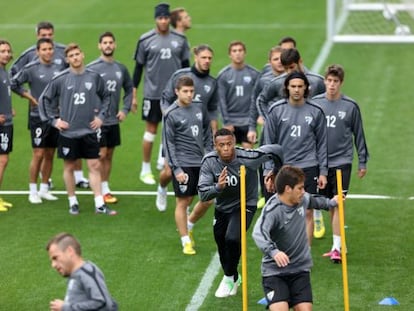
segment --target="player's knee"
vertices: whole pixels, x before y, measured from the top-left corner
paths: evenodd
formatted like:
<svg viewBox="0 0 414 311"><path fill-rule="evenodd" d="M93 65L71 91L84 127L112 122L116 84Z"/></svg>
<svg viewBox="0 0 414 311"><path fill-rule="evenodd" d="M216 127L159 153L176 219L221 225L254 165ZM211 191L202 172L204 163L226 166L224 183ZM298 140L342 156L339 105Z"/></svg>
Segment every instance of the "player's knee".
<svg viewBox="0 0 414 311"><path fill-rule="evenodd" d="M143 139L146 141L150 142L154 142L156 135L153 133L146 131L144 134Z"/></svg>

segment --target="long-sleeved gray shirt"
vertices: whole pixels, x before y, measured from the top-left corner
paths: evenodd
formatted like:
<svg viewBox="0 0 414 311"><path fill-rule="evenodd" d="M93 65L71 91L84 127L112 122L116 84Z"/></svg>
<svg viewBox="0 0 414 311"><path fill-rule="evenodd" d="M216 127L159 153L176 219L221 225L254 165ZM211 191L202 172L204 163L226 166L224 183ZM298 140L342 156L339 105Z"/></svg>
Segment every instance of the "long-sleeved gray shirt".
<svg viewBox="0 0 414 311"><path fill-rule="evenodd" d="M273 195L266 204L255 224L252 235L255 242L258 247L263 253L261 269L263 277L269 276L296 273L310 270L313 264L310 252L306 230L306 209L322 209L327 210L336 206L336 202L327 198L320 196L314 196L306 192L301 203L295 206L288 206L280 201L278 194ZM273 257L282 250L289 257L290 263L285 267L278 267Z"/></svg>
<svg viewBox="0 0 414 311"><path fill-rule="evenodd" d="M99 58L87 65L88 68L99 73L105 83L107 91L110 95L110 103L108 112L104 121L104 125L114 125L119 123L117 116L119 109L119 103L120 103L122 88L124 91L122 111L127 115L131 109L133 93L133 84L129 73L126 67L122 64L116 61L108 62L100 58Z"/></svg>
<svg viewBox="0 0 414 311"><path fill-rule="evenodd" d="M245 65L242 69L236 69L229 64L220 71L217 77L219 100L219 106L223 123L224 125L243 126L247 126L249 123L249 115L251 100L254 89L255 83L259 73L256 69L249 65Z"/></svg>
<svg viewBox="0 0 414 311"><path fill-rule="evenodd" d="M144 66L144 99L160 100L162 93L169 78L175 71L182 67L183 61L189 60L189 47L188 42L185 36L171 29L166 35L158 33L154 28L141 36L137 44L134 59L137 63Z"/></svg>
<svg viewBox="0 0 414 311"><path fill-rule="evenodd" d="M300 106L294 106L289 103L287 99L282 99L271 106L265 123L263 132L264 138L264 144L280 144L283 148L285 163L303 168L318 166L320 174L327 176L328 168L327 158L328 154L327 143L327 132L325 124L325 116L321 108L310 101L306 100L304 104ZM272 169L271 163L265 163L265 173Z"/></svg>
<svg viewBox="0 0 414 311"><path fill-rule="evenodd" d="M5 117L5 122L1 125L5 126L12 125L13 121L12 120L12 111L11 90L11 86L9 77L9 73L4 69L0 67L0 115L4 115Z"/></svg>
<svg viewBox="0 0 414 311"><path fill-rule="evenodd" d="M69 128L60 132L61 135L70 138L75 138L96 132L90 127L90 123L96 117L104 121L109 106L110 96L105 87L105 83L98 73L86 68L83 73L79 74L73 72L69 69L67 69L51 80L40 97L39 102L39 113L43 121L48 121L55 127L57 117L69 123Z"/></svg>
<svg viewBox="0 0 414 311"><path fill-rule="evenodd" d="M276 145L265 145L253 150L236 147L235 152L235 157L232 161L228 163L221 160L216 150L205 155L202 162L198 186L198 190L201 201L208 201L215 198L216 209L225 213L230 213L234 210L240 208L240 166L245 164L246 170L246 206L256 206L258 195L258 181L257 170L260 165L266 161L272 160L275 166L281 166L283 163L283 155L281 146ZM224 167L227 167L227 185L223 190L219 190L216 186L218 179Z"/></svg>
<svg viewBox="0 0 414 311"><path fill-rule="evenodd" d="M179 106L177 102L170 106L164 117L163 136L163 147L169 164L175 175L182 172L182 167L200 167L202 159L205 153L212 150L212 134L209 120L202 110L202 103L194 101L189 106Z"/></svg>
<svg viewBox="0 0 414 311"><path fill-rule="evenodd" d="M326 94L319 94L311 100L321 107L325 113L328 139L328 161L329 167L336 167L345 164L352 164L354 151L353 147L355 142L359 165L359 169L365 169L369 155L364 133L361 113L359 107L355 101L342 94L339 100L331 101L326 98Z"/></svg>
<svg viewBox="0 0 414 311"><path fill-rule="evenodd" d="M80 311L89 310L112 311L117 311L118 309L117 303L112 298L108 290L103 273L95 264L87 260L82 266L82 267L75 271L69 276L67 289L64 301L63 311Z"/></svg>

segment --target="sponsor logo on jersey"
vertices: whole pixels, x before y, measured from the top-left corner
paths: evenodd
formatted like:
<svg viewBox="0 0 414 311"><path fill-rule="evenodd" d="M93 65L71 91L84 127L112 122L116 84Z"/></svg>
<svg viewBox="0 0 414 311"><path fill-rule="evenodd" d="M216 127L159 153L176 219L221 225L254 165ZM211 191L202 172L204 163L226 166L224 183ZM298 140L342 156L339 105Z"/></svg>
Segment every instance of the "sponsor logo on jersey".
<svg viewBox="0 0 414 311"><path fill-rule="evenodd" d="M85 82L85 86L87 90L90 90L91 89L93 84L90 82Z"/></svg>
<svg viewBox="0 0 414 311"><path fill-rule="evenodd" d="M346 115L346 112L344 111L338 111L338 115L340 119L344 119Z"/></svg>

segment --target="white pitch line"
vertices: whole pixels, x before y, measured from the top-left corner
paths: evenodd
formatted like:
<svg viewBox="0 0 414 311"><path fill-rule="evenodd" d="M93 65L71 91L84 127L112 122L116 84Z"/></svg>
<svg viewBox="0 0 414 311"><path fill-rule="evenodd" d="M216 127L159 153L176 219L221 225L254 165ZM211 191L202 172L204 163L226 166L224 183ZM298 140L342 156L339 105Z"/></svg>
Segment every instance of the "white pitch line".
<svg viewBox="0 0 414 311"><path fill-rule="evenodd" d="M204 301L208 294L213 282L220 270L220 266L218 253L216 252L211 260L209 265L206 270L203 277L190 302L187 306L185 310L188 311L197 311L202 305Z"/></svg>

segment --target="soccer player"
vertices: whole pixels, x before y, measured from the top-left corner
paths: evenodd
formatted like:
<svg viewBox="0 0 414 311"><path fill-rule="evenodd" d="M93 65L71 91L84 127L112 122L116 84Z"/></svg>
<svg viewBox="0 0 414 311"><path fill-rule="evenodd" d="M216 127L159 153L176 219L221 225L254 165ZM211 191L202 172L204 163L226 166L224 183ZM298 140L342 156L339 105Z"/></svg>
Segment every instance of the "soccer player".
<svg viewBox="0 0 414 311"><path fill-rule="evenodd" d="M101 190L101 172L99 156L100 147L97 132L102 125L109 107L110 95L106 90L105 83L98 73L84 67L84 54L76 43L71 43L65 48L66 58L70 67L54 78L46 87L39 100L39 109L42 120L48 121L59 130L58 151L58 156L64 160L64 180L68 196L70 214L75 215L79 214L79 204L75 192L75 182L73 173L77 159L85 158L89 171L90 184L94 195L95 207L95 212L101 214L116 215L116 211L109 209L104 202Z"/></svg>
<svg viewBox="0 0 414 311"><path fill-rule="evenodd" d="M196 254L187 229L187 207L191 204L194 197L197 193L197 184L199 176L201 161L206 151L212 150L212 142L211 131L209 120L202 107L202 103L193 99L194 95L194 82L191 77L186 76L182 76L176 81L175 91L178 99L166 110L164 118L163 137L163 145L168 163L173 172L173 183L176 199L175 220L181 239L184 254L188 255L192 255Z"/></svg>
<svg viewBox="0 0 414 311"><path fill-rule="evenodd" d="M38 204L42 203L42 199L49 200L57 200L58 198L49 192L49 186L48 182L51 176L53 165L53 160L58 138L58 130L46 122L42 121L39 114L38 103L38 99L48 83L55 76L66 67L64 63L57 63L53 62L54 56L54 44L51 38L40 38L37 42L36 49L38 58L23 67L12 79L12 90L20 96L29 100L29 115L28 126L31 136L32 152L32 158L29 169L29 202L33 204ZM37 181L40 171L41 180L39 192L37 189ZM29 83L30 90L26 90L23 85Z"/></svg>
<svg viewBox="0 0 414 311"><path fill-rule="evenodd" d="M305 174L301 168L285 165L277 173L275 185L277 194L271 197L263 209L254 227L252 236L257 246L263 253L261 268L262 278L262 283L269 310L274 311L286 311L290 309L306 311L312 310L312 293L310 277L310 271L313 264L305 228L305 215L307 210L312 208L330 210L337 206L337 198L330 200L323 197L315 197L305 192Z"/></svg>
<svg viewBox="0 0 414 311"><path fill-rule="evenodd" d="M202 201L209 201L215 198L215 207L213 227L215 240L217 247L224 276L215 293L216 297L221 298L236 295L238 287L242 283L237 269L241 253L241 230L240 221L241 217L240 202L240 166L245 164L246 170L246 230L248 230L257 208L258 186L257 168L265 161L273 160L275 166L279 167L283 162L282 147L278 145L263 146L255 150L236 147L236 140L233 132L223 127L215 133L214 138L215 150L205 155L202 162L198 187L199 196Z"/></svg>
<svg viewBox="0 0 414 311"><path fill-rule="evenodd" d="M33 45L24 51L16 60L11 67L10 72L12 77L26 65L31 62L39 58L37 51L37 46ZM46 21L42 21L37 24L36 28L36 32L37 40L42 38L46 38L54 40L54 25L50 22ZM65 45L57 42L53 42L54 46L53 60L52 60L54 64L63 68L67 68L68 65L66 61L65 54ZM78 160L74 173L77 187L86 189L89 188L89 181L84 177L82 169L82 162ZM53 184L51 179L48 179L49 189L53 188ZM47 163L44 165L48 165ZM44 169L47 170L48 168Z"/></svg>
<svg viewBox="0 0 414 311"><path fill-rule="evenodd" d="M107 91L110 95L110 104L108 113L100 130L100 143L101 147L100 151L102 186L102 192L105 203L115 203L118 201L116 197L112 195L109 185L109 179L112 167L112 163L115 147L121 144L120 128L119 123L123 121L131 109L133 92L132 80L126 67L114 59L114 54L116 47L115 37L113 33L109 32L105 32L99 36L98 48L101 54L99 58L86 66L99 73L105 82ZM123 103L123 108L119 111L119 105L122 89L124 90Z"/></svg>
<svg viewBox="0 0 414 311"><path fill-rule="evenodd" d="M183 34L185 34L185 32L191 28L191 18L187 11L183 7L179 7L172 10L171 9L170 16L170 23L174 28L176 32Z"/></svg>
<svg viewBox="0 0 414 311"><path fill-rule="evenodd" d="M143 71L144 73L144 90L142 112L142 119L146 121L145 131L142 144L143 156L143 160L140 175L140 180L146 184L152 185L156 184L150 163L153 143L155 139L159 122L163 119L160 107L160 101L163 90L168 80L173 73L180 68L184 68L189 66L189 48L187 40L185 36L169 28L170 18L169 5L165 3L160 3L155 8L155 16L156 28L149 31L141 36L137 44L134 59L136 63L133 75L133 105L136 105L136 93Z"/></svg>
<svg viewBox="0 0 414 311"><path fill-rule="evenodd" d="M12 152L13 146L13 123L12 119L13 115L11 99L11 91L9 75L6 69L7 64L12 60L12 50L11 45L7 40L0 39L0 146L1 144L0 153L0 187L2 183L3 178L9 159L9 153ZM0 198L0 212L5 212L14 205L9 202L7 202Z"/></svg>
<svg viewBox="0 0 414 311"><path fill-rule="evenodd" d="M282 49L289 49L296 48L296 41L293 37L287 36L286 37L282 37L279 41L277 45L278 46ZM264 67L261 72L261 74L266 74L272 71L272 69L274 70L271 63L267 63Z"/></svg>
<svg viewBox="0 0 414 311"><path fill-rule="evenodd" d="M111 296L107 287L103 273L97 265L90 261L84 260L82 256L82 249L78 240L72 235L68 233L60 233L49 240L46 247L52 267L61 275L68 279L68 286L64 300L58 299L51 300L49 306L51 311L76 310L91 310L114 311L118 310L118 306L115 300Z"/></svg>
<svg viewBox="0 0 414 311"><path fill-rule="evenodd" d="M178 70L172 75L167 83L162 95L161 106L162 111L166 111L171 104L176 100L175 86L179 78L183 76L188 76L192 78L194 82L194 100L202 103L203 110L206 115L208 115L213 133L217 128L217 120L218 116L217 107L218 103L217 82L210 74L210 66L211 68L214 53L211 47L205 44L201 44L193 49L194 59L194 64L190 67ZM168 165L165 165L159 176L159 184L157 193L156 204L159 211L165 211L167 207L167 186L171 179L172 173ZM197 222L195 214L189 218L194 222ZM205 210L209 206L204 206ZM193 227L190 223L189 227Z"/></svg>
<svg viewBox="0 0 414 311"><path fill-rule="evenodd" d="M297 166L303 169L306 175L305 190L312 194L316 194L318 188L323 189L326 185L327 181L326 177L328 172L327 163L327 130L325 124L325 116L321 108L317 106L307 99L309 92L309 83L305 73L294 71L286 76L284 83L286 98L275 103L270 107L264 127L264 144L279 144L283 147L285 164ZM308 239L310 245L313 237L313 214L311 209L307 213ZM264 175L269 171L271 167L265 166Z"/></svg>
<svg viewBox="0 0 414 311"><path fill-rule="evenodd" d="M228 52L231 62L231 64L223 68L219 73L217 77L219 100L219 106L224 127L229 129L235 133L236 143L245 148L252 148L255 142L248 139L249 112L255 83L259 73L255 68L245 63L246 51L246 45L241 41L233 41L229 43Z"/></svg>
<svg viewBox="0 0 414 311"><path fill-rule="evenodd" d="M326 93L315 96L312 101L319 105L325 113L328 138L328 182L327 187L319 192L330 198L337 194L336 171L339 168L342 172L342 182L344 196L348 193L350 183L354 149L354 141L358 157L358 169L357 174L359 178L363 178L367 172L367 163L369 155L364 133L361 113L358 104L352 99L343 94L341 90L343 84L345 73L343 67L334 63L328 67L325 73L325 77ZM325 257L330 257L333 262L341 262L341 242L338 210L335 209L331 211L331 220L333 235L333 243L330 251L324 254Z"/></svg>

